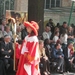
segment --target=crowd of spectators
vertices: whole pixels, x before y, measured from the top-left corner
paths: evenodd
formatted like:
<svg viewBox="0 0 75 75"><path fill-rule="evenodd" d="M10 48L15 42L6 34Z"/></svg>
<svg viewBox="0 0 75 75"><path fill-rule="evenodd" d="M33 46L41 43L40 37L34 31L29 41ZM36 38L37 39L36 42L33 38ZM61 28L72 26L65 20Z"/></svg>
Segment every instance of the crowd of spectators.
<svg viewBox="0 0 75 75"><path fill-rule="evenodd" d="M61 26L58 22L57 25L54 24L52 19L49 19L49 21L46 25L44 31L41 36L43 37L41 38L39 38L39 47L40 61L39 66L41 75L50 75L51 70L52 72L53 67L57 71L55 72L63 73L64 71L68 72L66 71L71 71L72 69L75 70L75 65L74 67L75 61L75 46L74 48L75 42L75 32L74 34L75 28L73 24L69 26L68 26L67 22L63 22L63 23ZM13 63L14 49L13 45L14 41L14 23L12 19L9 19L7 23L6 20L7 19L2 19L2 20L0 19L1 20L0 25L0 64L1 62L0 67L0 75L6 75L10 70L10 72L13 71ZM16 34L16 45L15 43L16 47L16 66L17 68L20 56L20 52L21 52L20 50L22 42L27 34L28 34L25 27L24 28L23 24L19 24L18 26L17 24L16 32L17 36ZM56 61L56 66L52 66ZM40 37L39 35L38 37Z"/></svg>
<svg viewBox="0 0 75 75"><path fill-rule="evenodd" d="M14 72L13 68L14 70L14 49L16 49L16 55L15 60L16 58L16 65L15 63L16 67L17 67L20 54L20 50L19 52L20 48L19 48L22 43L22 41L27 34L28 34L26 30L21 23L20 25L15 24L17 25L16 28L16 35L13 34L15 34L14 30L15 32L15 27L14 22L12 18L8 19L8 20L7 22L5 18L1 19L0 20L0 75L8 75L9 72L12 73ZM16 45L14 41L16 40ZM14 46L15 45L17 46ZM17 48L14 48L15 47Z"/></svg>
<svg viewBox="0 0 75 75"><path fill-rule="evenodd" d="M61 73L69 71L75 71L75 45L74 47L75 43L75 35L74 30L75 32L75 27L72 23L70 26L66 23L68 22L63 22L63 23L61 26L58 22L56 26L54 25L56 24L54 24L52 19L49 19L49 21L46 25L43 33L42 34L42 38L39 38L44 41L44 43L45 53L48 58L48 59L50 62L50 72L53 68L54 66L55 71ZM55 64L56 62L56 66Z"/></svg>

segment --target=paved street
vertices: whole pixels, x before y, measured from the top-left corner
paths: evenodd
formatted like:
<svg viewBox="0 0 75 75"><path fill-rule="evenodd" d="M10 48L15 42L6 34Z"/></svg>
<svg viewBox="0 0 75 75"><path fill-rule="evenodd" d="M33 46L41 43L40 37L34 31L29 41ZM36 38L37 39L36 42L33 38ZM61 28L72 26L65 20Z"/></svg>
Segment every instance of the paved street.
<svg viewBox="0 0 75 75"><path fill-rule="evenodd" d="M75 75L75 73L73 73L69 72L68 74L68 72L66 73L61 74L55 73L50 74L52 75Z"/></svg>
<svg viewBox="0 0 75 75"><path fill-rule="evenodd" d="M51 73L51 75L75 75L75 73L67 72L62 74L56 73ZM15 73L11 74L10 72L8 75L15 75Z"/></svg>

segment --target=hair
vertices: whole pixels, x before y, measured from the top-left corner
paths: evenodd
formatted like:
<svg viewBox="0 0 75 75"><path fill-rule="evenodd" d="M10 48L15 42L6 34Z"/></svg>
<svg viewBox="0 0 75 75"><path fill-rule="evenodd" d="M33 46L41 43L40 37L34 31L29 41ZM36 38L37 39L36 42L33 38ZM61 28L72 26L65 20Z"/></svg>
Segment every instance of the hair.
<svg viewBox="0 0 75 75"><path fill-rule="evenodd" d="M45 39L44 41L44 45L47 45L49 40L50 39Z"/></svg>
<svg viewBox="0 0 75 75"><path fill-rule="evenodd" d="M33 30L32 31L30 34L30 36L34 36L35 34Z"/></svg>
<svg viewBox="0 0 75 75"><path fill-rule="evenodd" d="M20 13L16 13L14 14L20 18L21 17Z"/></svg>
<svg viewBox="0 0 75 75"><path fill-rule="evenodd" d="M45 42L43 40L39 40L39 44L40 44Z"/></svg>
<svg viewBox="0 0 75 75"><path fill-rule="evenodd" d="M63 22L63 24L67 24L67 22Z"/></svg>
<svg viewBox="0 0 75 75"><path fill-rule="evenodd" d="M73 44L73 43L71 40L70 42L68 42L67 46L71 45L69 44Z"/></svg>
<svg viewBox="0 0 75 75"><path fill-rule="evenodd" d="M58 29L59 30L58 26L57 28L56 26L54 30L55 31Z"/></svg>
<svg viewBox="0 0 75 75"><path fill-rule="evenodd" d="M73 29L72 26L68 26L68 31L70 28Z"/></svg>
<svg viewBox="0 0 75 75"><path fill-rule="evenodd" d="M8 19L9 24L11 21L11 19Z"/></svg>
<svg viewBox="0 0 75 75"><path fill-rule="evenodd" d="M10 26L5 26L5 30L8 28L10 28Z"/></svg>
<svg viewBox="0 0 75 75"><path fill-rule="evenodd" d="M62 36L65 36L63 35L67 34L67 30L65 30L62 32Z"/></svg>
<svg viewBox="0 0 75 75"><path fill-rule="evenodd" d="M55 45L55 49L59 44L61 43L56 43Z"/></svg>
<svg viewBox="0 0 75 75"><path fill-rule="evenodd" d="M51 19L49 19L49 21L54 21Z"/></svg>
<svg viewBox="0 0 75 75"><path fill-rule="evenodd" d="M56 26L59 27L60 26L60 22L59 24L58 22Z"/></svg>
<svg viewBox="0 0 75 75"><path fill-rule="evenodd" d="M55 35L60 32L58 31L56 31L54 35Z"/></svg>

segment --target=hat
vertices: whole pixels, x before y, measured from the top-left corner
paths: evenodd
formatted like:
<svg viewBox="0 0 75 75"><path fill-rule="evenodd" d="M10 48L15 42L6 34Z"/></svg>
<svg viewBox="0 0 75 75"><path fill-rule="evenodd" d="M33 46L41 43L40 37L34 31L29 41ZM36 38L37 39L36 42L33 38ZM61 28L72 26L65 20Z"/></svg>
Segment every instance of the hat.
<svg viewBox="0 0 75 75"><path fill-rule="evenodd" d="M25 27L29 27L34 31L35 35L38 35L38 31L39 27L37 23L34 21L30 21L32 22L25 22L24 25Z"/></svg>

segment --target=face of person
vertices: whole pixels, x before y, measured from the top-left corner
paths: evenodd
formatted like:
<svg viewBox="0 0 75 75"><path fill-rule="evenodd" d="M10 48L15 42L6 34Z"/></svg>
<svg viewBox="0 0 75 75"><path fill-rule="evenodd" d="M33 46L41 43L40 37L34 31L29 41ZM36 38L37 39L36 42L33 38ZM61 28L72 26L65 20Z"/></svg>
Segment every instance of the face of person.
<svg viewBox="0 0 75 75"><path fill-rule="evenodd" d="M57 36L59 36L59 32L58 31Z"/></svg>
<svg viewBox="0 0 75 75"><path fill-rule="evenodd" d="M70 50L71 49L73 48L73 44L71 43L69 46Z"/></svg>
<svg viewBox="0 0 75 75"><path fill-rule="evenodd" d="M46 29L47 33L48 32L51 30L50 27L47 26Z"/></svg>
<svg viewBox="0 0 75 75"><path fill-rule="evenodd" d="M33 30L29 27L26 28L28 33L31 33L32 31Z"/></svg>
<svg viewBox="0 0 75 75"><path fill-rule="evenodd" d="M59 28L56 28L55 31L59 31Z"/></svg>
<svg viewBox="0 0 75 75"><path fill-rule="evenodd" d="M72 27L69 27L68 31L72 31Z"/></svg>
<svg viewBox="0 0 75 75"><path fill-rule="evenodd" d="M59 43L57 47L59 49L61 49L61 45Z"/></svg>
<svg viewBox="0 0 75 75"><path fill-rule="evenodd" d="M10 31L10 27L9 26L6 30L8 33Z"/></svg>
<svg viewBox="0 0 75 75"><path fill-rule="evenodd" d="M8 42L6 43L10 42L11 39L10 36L5 38L5 42Z"/></svg>
<svg viewBox="0 0 75 75"><path fill-rule="evenodd" d="M19 26L17 29L17 32L21 32L21 28Z"/></svg>
<svg viewBox="0 0 75 75"><path fill-rule="evenodd" d="M6 21L5 19L2 23L2 25L6 25Z"/></svg>
<svg viewBox="0 0 75 75"><path fill-rule="evenodd" d="M62 25L64 26L65 29L67 26L67 24Z"/></svg>
<svg viewBox="0 0 75 75"><path fill-rule="evenodd" d="M44 45L42 41L39 45L39 48L42 49L43 49Z"/></svg>

